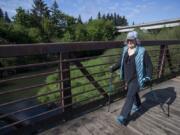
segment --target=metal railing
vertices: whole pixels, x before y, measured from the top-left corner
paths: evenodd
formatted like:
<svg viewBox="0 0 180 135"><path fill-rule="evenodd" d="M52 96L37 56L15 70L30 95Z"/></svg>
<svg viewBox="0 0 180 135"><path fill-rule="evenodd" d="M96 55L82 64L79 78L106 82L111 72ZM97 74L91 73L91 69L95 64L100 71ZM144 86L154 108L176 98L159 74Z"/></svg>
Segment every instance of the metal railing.
<svg viewBox="0 0 180 135"><path fill-rule="evenodd" d="M122 41L113 41L109 42L86 42L64 43L42 44L5 45L0 46L0 93L1 97L0 102L0 121L4 121L5 125L0 127L0 131L11 128L11 127L19 129L20 128L28 123L35 123L38 121L61 114L66 114L61 116L63 117L72 112L76 108L78 108L95 100L106 99L109 97L108 84L109 74L108 67L118 61L121 49L124 45ZM180 54L180 40L167 40L165 41L143 41L141 42L143 46L147 47L147 51L150 55L154 66L153 77L154 80L162 77L167 74L175 74L180 72L180 62L178 58ZM122 92L124 87L123 82L119 80L119 75L117 74L113 80L114 88L113 95ZM77 54L85 51L89 51L94 52L101 51L101 55L92 55L84 53L83 56L78 57ZM30 114L25 117L22 117L22 115Z"/></svg>

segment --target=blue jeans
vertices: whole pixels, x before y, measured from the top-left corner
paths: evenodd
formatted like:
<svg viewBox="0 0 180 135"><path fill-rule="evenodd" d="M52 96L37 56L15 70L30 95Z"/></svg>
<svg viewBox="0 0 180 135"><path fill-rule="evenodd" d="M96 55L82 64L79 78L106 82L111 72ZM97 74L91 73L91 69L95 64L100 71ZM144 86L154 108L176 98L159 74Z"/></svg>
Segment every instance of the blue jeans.
<svg viewBox="0 0 180 135"><path fill-rule="evenodd" d="M121 115L126 119L130 113L133 105L133 103L137 106L139 107L141 105L141 101L138 93L140 88L138 82L137 78L133 79L128 85L128 89L126 99L120 114Z"/></svg>

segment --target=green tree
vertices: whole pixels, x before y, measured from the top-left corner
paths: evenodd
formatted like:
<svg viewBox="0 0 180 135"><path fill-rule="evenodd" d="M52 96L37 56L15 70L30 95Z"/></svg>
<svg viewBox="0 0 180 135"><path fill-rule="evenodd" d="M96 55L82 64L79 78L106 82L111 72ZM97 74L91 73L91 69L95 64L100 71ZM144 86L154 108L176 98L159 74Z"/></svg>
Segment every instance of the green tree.
<svg viewBox="0 0 180 135"><path fill-rule="evenodd" d="M25 26L18 24L13 24L9 27L8 34L8 40L9 38L10 42L19 43L31 43L31 40L28 36L28 30Z"/></svg>
<svg viewBox="0 0 180 135"><path fill-rule="evenodd" d="M0 19L3 19L4 18L4 14L2 9L0 7Z"/></svg>
<svg viewBox="0 0 180 135"><path fill-rule="evenodd" d="M106 16L106 19L110 20L110 15L109 12Z"/></svg>
<svg viewBox="0 0 180 135"><path fill-rule="evenodd" d="M51 14L52 12L51 17L52 22L56 25L58 25L59 21L59 12L60 12L58 8L59 8L57 3L56 0L55 0L51 8Z"/></svg>
<svg viewBox="0 0 180 135"><path fill-rule="evenodd" d="M102 31L103 34L104 32L103 36L103 40L107 40L106 41L114 39L115 28L113 22L114 21L105 21L104 24Z"/></svg>
<svg viewBox="0 0 180 135"><path fill-rule="evenodd" d="M63 41L69 41L67 42L71 41L75 41L75 29L77 22L76 24L77 20L77 19L71 16L64 14L65 18L65 22L66 20L65 25L65 33L64 31Z"/></svg>
<svg viewBox="0 0 180 135"><path fill-rule="evenodd" d="M5 43L3 42L9 39L8 31L9 27L9 23L8 25L4 20L5 19L0 19L0 39L1 37L0 41L1 39L1 44Z"/></svg>
<svg viewBox="0 0 180 135"><path fill-rule="evenodd" d="M44 17L41 26L42 24L43 33L43 37L44 41L50 42L50 40L53 35L54 30L54 26L51 20L45 17Z"/></svg>
<svg viewBox="0 0 180 135"><path fill-rule="evenodd" d="M87 33L86 26L82 24L77 24L75 30L75 40L78 41L86 41L87 39Z"/></svg>
<svg viewBox="0 0 180 135"><path fill-rule="evenodd" d="M114 25L117 25L117 14L115 12L113 18Z"/></svg>
<svg viewBox="0 0 180 135"><path fill-rule="evenodd" d="M5 22L10 23L11 21L9 17L7 12L5 12L4 18Z"/></svg>
<svg viewBox="0 0 180 135"><path fill-rule="evenodd" d="M91 22L93 20L92 16L91 16L88 21L89 22Z"/></svg>
<svg viewBox="0 0 180 135"><path fill-rule="evenodd" d="M49 8L48 10L47 4L45 4L43 0L34 0L34 5L31 7L33 7L32 11L33 15L37 16L35 17L41 17L39 18L45 17L49 17L50 13Z"/></svg>
<svg viewBox="0 0 180 135"><path fill-rule="evenodd" d="M115 13L114 14L110 13L112 14L109 13L101 15L103 16L101 17L100 11L97 16L98 16L98 20L100 18L104 20L108 20L113 21L113 24L117 26L119 25L120 26L124 26L128 25L127 18L126 20L125 16L121 17L120 15Z"/></svg>
<svg viewBox="0 0 180 135"><path fill-rule="evenodd" d="M101 19L101 13L99 11L97 17L99 19Z"/></svg>
<svg viewBox="0 0 180 135"><path fill-rule="evenodd" d="M75 41L75 27L73 26L69 26L67 30L66 28L66 30L63 37L63 41L70 42L71 41Z"/></svg>
<svg viewBox="0 0 180 135"><path fill-rule="evenodd" d="M31 13L32 11L31 16L32 21L33 19L33 26L35 27L39 27L42 32L43 35L43 30L41 25L43 20L43 18L49 18L50 16L50 12L47 6L47 4L45 4L43 0L34 0L34 4L32 6Z"/></svg>
<svg viewBox="0 0 180 135"><path fill-rule="evenodd" d="M80 15L79 15L77 20L77 24L78 23L82 24L82 20Z"/></svg>
<svg viewBox="0 0 180 135"><path fill-rule="evenodd" d="M106 15L104 14L103 13L102 19L106 20L104 19L106 19Z"/></svg>
<svg viewBox="0 0 180 135"><path fill-rule="evenodd" d="M72 26L72 25L76 24L76 20L78 20L73 17L68 15L65 15L66 25L66 27Z"/></svg>
<svg viewBox="0 0 180 135"><path fill-rule="evenodd" d="M113 22L111 21L104 20L100 19L102 20L94 20L88 23L87 26L88 40L93 41L109 40L113 39L114 27Z"/></svg>
<svg viewBox="0 0 180 135"><path fill-rule="evenodd" d="M16 15L12 18L14 19L14 23L23 25L23 26L27 27L31 27L32 25L31 17L30 16L29 12L25 11L22 7L20 7L16 9Z"/></svg>
<svg viewBox="0 0 180 135"><path fill-rule="evenodd" d="M111 20L113 20L114 17L112 13L111 12L110 19Z"/></svg>
<svg viewBox="0 0 180 135"><path fill-rule="evenodd" d="M52 22L54 26L54 36L62 37L63 33L64 28L65 30L66 22L65 15L60 9L59 11L59 7L56 1L55 0L51 8L51 17L50 17Z"/></svg>
<svg viewBox="0 0 180 135"><path fill-rule="evenodd" d="M123 16L121 22L122 20L122 25L124 26L128 25L127 18L126 20L125 16Z"/></svg>
<svg viewBox="0 0 180 135"><path fill-rule="evenodd" d="M56 1L55 0L51 8L51 19L53 23L54 25L55 23L55 26L59 28L63 28L65 25L65 16L61 11L60 9L59 11L59 7Z"/></svg>
<svg viewBox="0 0 180 135"><path fill-rule="evenodd" d="M32 42L36 42L34 43L41 42L42 41L42 37L39 29L37 28L29 28L28 33L28 35Z"/></svg>

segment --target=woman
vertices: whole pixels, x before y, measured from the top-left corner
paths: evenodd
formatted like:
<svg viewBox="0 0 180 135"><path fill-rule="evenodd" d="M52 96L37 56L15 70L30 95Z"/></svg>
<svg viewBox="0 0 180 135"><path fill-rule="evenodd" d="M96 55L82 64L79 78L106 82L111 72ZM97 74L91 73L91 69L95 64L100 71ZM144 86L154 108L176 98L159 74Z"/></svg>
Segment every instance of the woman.
<svg viewBox="0 0 180 135"><path fill-rule="evenodd" d="M120 69L121 79L124 80L127 87L127 97L120 114L117 118L117 122L120 124L124 125L127 121L129 114L138 111L141 107L141 102L140 98L138 94L139 90L144 87L145 83L146 83L151 80L152 76L152 63L149 56L144 47L140 46L139 41L137 38L137 33L136 31L132 31L127 34L126 43L127 45L123 48L123 52L120 61L116 64L110 67L110 72L114 72L115 70Z"/></svg>

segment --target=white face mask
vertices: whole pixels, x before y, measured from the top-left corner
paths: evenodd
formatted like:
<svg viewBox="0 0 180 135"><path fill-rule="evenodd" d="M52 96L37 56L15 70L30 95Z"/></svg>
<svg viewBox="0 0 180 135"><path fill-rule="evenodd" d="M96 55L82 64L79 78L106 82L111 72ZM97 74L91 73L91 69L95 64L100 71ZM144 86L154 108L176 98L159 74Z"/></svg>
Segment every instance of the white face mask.
<svg viewBox="0 0 180 135"><path fill-rule="evenodd" d="M134 54L135 54L136 48L132 48L134 49L128 49L128 55L130 56Z"/></svg>
<svg viewBox="0 0 180 135"><path fill-rule="evenodd" d="M136 41L134 40L127 40L127 42L128 48L132 49L136 47Z"/></svg>

